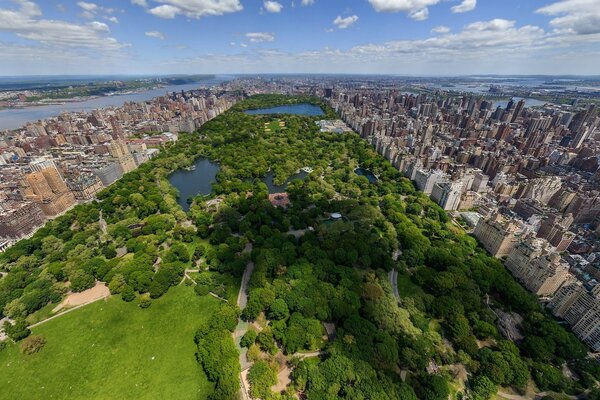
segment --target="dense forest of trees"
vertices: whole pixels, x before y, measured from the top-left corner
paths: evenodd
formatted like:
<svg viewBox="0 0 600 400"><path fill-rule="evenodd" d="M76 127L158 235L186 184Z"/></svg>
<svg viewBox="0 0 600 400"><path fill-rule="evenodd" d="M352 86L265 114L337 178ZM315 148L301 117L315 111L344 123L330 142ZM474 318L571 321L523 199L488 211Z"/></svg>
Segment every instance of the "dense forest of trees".
<svg viewBox="0 0 600 400"><path fill-rule="evenodd" d="M458 391L475 399L489 399L501 386L524 390L532 380L540 390L575 394L595 387L600 376L598 363L586 359L586 348L569 332L556 323L510 275L499 261L487 255L474 239L456 230L443 210L434 204L356 134L319 133L315 117L246 115L243 110L305 101L322 107L330 118L336 114L316 98L265 95L252 97L204 125L198 134L181 135L178 142L100 194L98 201L84 205L47 224L30 239L22 241L0 256L0 268L10 273L0 281L0 311L16 320L8 333L17 340L28 335L26 318L48 304L58 302L67 290L83 290L102 280L114 293L145 306L181 280L185 269L201 260L208 269L197 275L196 292L202 296L217 292L225 297L230 276L239 279L250 260L256 265L250 281L248 305L242 312L226 303L196 335L199 361L215 388L212 399L234 399L239 389L239 361L232 335L239 317L260 329L249 329L240 342L254 363L248 375L252 393L263 399L292 399L297 392L309 399L407 399L446 400ZM166 178L172 170L190 165L201 155L221 164L211 197L197 197L186 215L176 203L177 194ZM305 179L292 181L287 189L292 204L286 209L271 206L267 188L260 180L271 169L278 184L305 166L314 169ZM516 312L525 319L520 328L527 339L516 344L500 335L496 310ZM293 380L284 393L273 393L270 388L276 378L276 354L290 359ZM394 268L399 271L400 300L395 299L387 273ZM287 122L284 131L266 132L264 123L280 118ZM353 171L359 166L371 170L378 178L374 184ZM320 357L298 358L298 352L317 351ZM567 365L579 380L568 379L561 371ZM101 214L109 226L103 233L98 224ZM207 201L219 197L219 207L210 208ZM324 323L335 327L335 333L327 335ZM328 218L334 212L343 214L339 221ZM304 230L302 235L290 235L291 230Z"/></svg>

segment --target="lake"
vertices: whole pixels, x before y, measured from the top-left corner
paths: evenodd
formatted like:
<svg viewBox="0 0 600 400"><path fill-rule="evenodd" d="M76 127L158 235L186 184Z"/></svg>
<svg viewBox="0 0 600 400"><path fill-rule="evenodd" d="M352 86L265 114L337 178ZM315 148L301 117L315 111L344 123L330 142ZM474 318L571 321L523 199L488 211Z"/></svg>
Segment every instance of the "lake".
<svg viewBox="0 0 600 400"><path fill-rule="evenodd" d="M357 175L364 176L367 178L370 183L374 183L377 182L377 178L376 177L370 170L362 168L356 168L354 171Z"/></svg>
<svg viewBox="0 0 600 400"><path fill-rule="evenodd" d="M150 100L156 97L163 96L168 92L177 92L193 90L203 87L213 86L230 79L226 77L216 77L216 78L200 81L196 83L180 85L171 85L160 88L141 91L134 93L109 96L104 96L87 100L56 105L33 106L24 108L14 109L6 109L0 111L0 130L15 129L22 127L27 123L45 119L59 115L64 112L77 112L90 111L101 108L116 107L120 107L126 102L140 102Z"/></svg>
<svg viewBox="0 0 600 400"><path fill-rule="evenodd" d="M216 176L220 169L219 165L211 162L205 158L200 158L195 163L195 169L190 171L181 169L176 171L169 176L169 182L179 190L180 196L178 202L182 209L187 212L191 205L187 202L188 198L198 195L207 195L211 193L212 189L212 183L216 182Z"/></svg>
<svg viewBox="0 0 600 400"><path fill-rule="evenodd" d="M324 115L323 110L318 106L306 103L299 104L280 106L269 108L265 108L250 110L246 110L245 113L251 115L276 114L291 114L296 115L317 116Z"/></svg>
<svg viewBox="0 0 600 400"><path fill-rule="evenodd" d="M282 185L275 185L273 181L274 174L273 171L269 171L266 176L266 177L261 180L267 185L270 194L277 193L285 192L290 182L296 179L302 179L308 175L306 172L302 171L293 175L286 180Z"/></svg>
<svg viewBox="0 0 600 400"><path fill-rule="evenodd" d="M195 163L195 169L191 170L180 169L171 174L168 179L171 184L178 189L180 195L178 199L178 203L185 212L189 211L190 207L189 198L199 195L209 195L212 191L212 183L216 182L216 176L220 169L219 165L210 161L205 158L200 158ZM276 185L273 181L274 173L270 170L262 180L266 185L270 194L285 192L289 183L295 179L302 179L309 174L302 171L291 176L282 185Z"/></svg>

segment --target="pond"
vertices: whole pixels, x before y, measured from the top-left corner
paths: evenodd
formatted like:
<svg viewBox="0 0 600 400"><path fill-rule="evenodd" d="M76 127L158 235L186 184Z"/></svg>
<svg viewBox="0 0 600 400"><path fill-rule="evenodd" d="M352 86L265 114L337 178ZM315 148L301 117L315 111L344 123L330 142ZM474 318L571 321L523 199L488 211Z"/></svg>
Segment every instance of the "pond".
<svg viewBox="0 0 600 400"><path fill-rule="evenodd" d="M274 175L273 171L269 171L266 176L262 180L267 186L270 194L276 193L280 193L285 192L290 182L296 179L302 179L308 175L306 172L302 171L291 176L281 185L274 184L273 179Z"/></svg>
<svg viewBox="0 0 600 400"><path fill-rule="evenodd" d="M200 158L195 163L192 170L181 169L176 171L169 176L169 182L179 190L180 195L177 201L183 210L187 212L191 206L188 202L188 198L198 195L207 195L211 193L212 189L212 183L216 182L216 176L220 169L219 165L211 162L205 158Z"/></svg>
<svg viewBox="0 0 600 400"><path fill-rule="evenodd" d="M370 183L374 183L377 182L377 178L370 170L362 168L356 168L354 171L357 175L364 176L367 178Z"/></svg>
<svg viewBox="0 0 600 400"><path fill-rule="evenodd" d="M323 110L318 106L306 103L302 103L300 104L288 105L269 108L256 109L252 110L246 110L245 113L251 115L274 114L291 114L296 115L317 116L324 115Z"/></svg>

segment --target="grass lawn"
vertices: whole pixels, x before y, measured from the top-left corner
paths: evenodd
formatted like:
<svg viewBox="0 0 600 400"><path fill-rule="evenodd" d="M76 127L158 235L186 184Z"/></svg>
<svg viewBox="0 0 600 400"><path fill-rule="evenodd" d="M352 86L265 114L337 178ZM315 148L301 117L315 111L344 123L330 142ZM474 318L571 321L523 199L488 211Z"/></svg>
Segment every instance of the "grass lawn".
<svg viewBox="0 0 600 400"><path fill-rule="evenodd" d="M198 327L205 322L218 305L218 301L210 296L198 297L191 287L183 285L171 288L162 298L155 300L148 309L141 309L136 302L126 303L117 297L97 302L65 315L33 329L33 334L43 335L48 343L38 354L27 356L20 353L17 345L11 344L0 353L0 399L192 399L205 399L212 389L212 384L207 379L195 358L194 334Z"/></svg>

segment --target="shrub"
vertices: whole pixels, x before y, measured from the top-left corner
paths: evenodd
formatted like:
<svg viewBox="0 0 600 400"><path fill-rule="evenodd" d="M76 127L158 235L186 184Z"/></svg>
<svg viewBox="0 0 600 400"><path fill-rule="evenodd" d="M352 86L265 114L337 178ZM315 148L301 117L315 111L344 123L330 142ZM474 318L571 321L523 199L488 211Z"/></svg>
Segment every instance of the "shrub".
<svg viewBox="0 0 600 400"><path fill-rule="evenodd" d="M206 285L201 285L199 284L194 287L195 292L200 296L204 296L209 294L210 290L210 287Z"/></svg>
<svg viewBox="0 0 600 400"><path fill-rule="evenodd" d="M134 300L136 296L134 289L130 286L129 285L125 285L121 293L122 299L127 302L130 302Z"/></svg>
<svg viewBox="0 0 600 400"><path fill-rule="evenodd" d="M26 338L20 343L20 351L24 354L30 355L39 352L43 348L46 343L46 341L42 336L38 335L34 335Z"/></svg>
<svg viewBox="0 0 600 400"><path fill-rule="evenodd" d="M139 306L142 308L147 308L151 306L152 301L149 295L150 294L144 294L140 296L139 297Z"/></svg>
<svg viewBox="0 0 600 400"><path fill-rule="evenodd" d="M12 340L17 341L21 340L29 336L31 332L27 326L26 320L17 320L14 324L6 323L4 327L6 333Z"/></svg>

